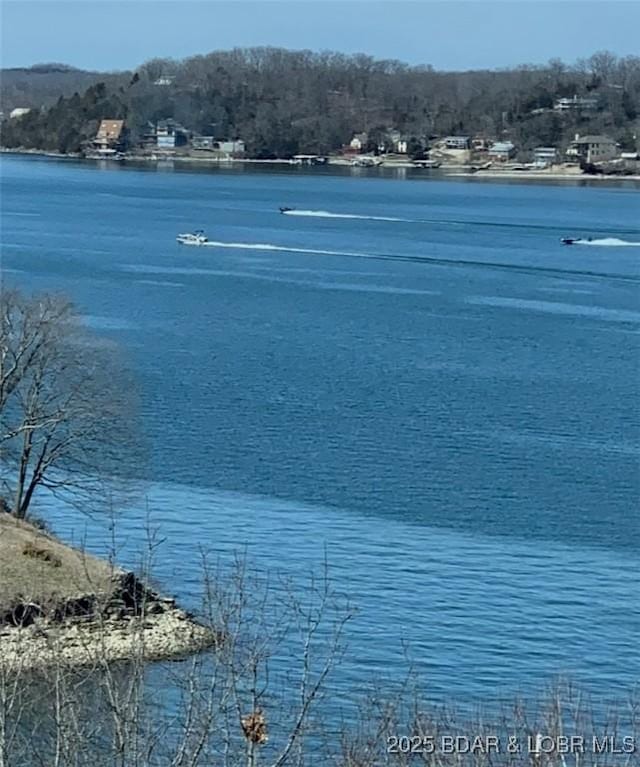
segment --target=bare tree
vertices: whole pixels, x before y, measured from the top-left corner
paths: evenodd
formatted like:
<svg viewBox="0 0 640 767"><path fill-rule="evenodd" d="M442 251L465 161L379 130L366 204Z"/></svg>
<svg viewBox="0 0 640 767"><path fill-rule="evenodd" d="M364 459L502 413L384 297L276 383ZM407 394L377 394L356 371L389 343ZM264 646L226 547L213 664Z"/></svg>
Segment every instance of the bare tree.
<svg viewBox="0 0 640 767"><path fill-rule="evenodd" d="M214 764L223 767L303 767L320 748L322 698L329 690L329 676L338 666L342 655L344 629L354 612L345 599L334 591L325 572L301 592L282 582L275 586L249 573L246 561L240 559L230 568L204 566L203 603L199 618L215 629L219 642L182 663L164 664L152 668L146 663L144 625L151 613L131 622L127 630L132 639L132 652L126 663L113 660L105 641L114 627L107 618L84 623L81 618L70 618L85 629L73 641L92 645L90 665L78 664L51 623L41 625L53 650L44 666L28 674L17 656L2 654L3 632L23 632L24 642L29 643L28 630L0 626L0 767L72 767L196 767ZM152 567L146 556L142 567Z"/></svg>
<svg viewBox="0 0 640 767"><path fill-rule="evenodd" d="M107 493L107 484L121 469L120 463L134 443L132 388L112 351L96 343L84 329L72 305L65 299L49 295L27 297L17 291L3 291L0 297L0 477L10 510L18 519L27 517L36 491L46 489L84 507Z"/></svg>

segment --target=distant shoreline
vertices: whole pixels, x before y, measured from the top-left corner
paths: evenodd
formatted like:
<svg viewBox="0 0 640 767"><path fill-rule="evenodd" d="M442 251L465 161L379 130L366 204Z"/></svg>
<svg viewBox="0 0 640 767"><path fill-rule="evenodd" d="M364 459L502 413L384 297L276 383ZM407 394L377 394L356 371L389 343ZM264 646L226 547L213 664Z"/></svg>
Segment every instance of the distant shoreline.
<svg viewBox="0 0 640 767"><path fill-rule="evenodd" d="M204 169L231 169L245 166L272 167L283 169L304 169L308 174L316 171L325 172L329 169L353 170L357 173L368 172L413 171L412 178L430 180L450 180L455 179L497 181L503 180L528 182L535 181L555 183L559 181L573 183L596 182L606 182L620 184L630 182L635 185L640 185L640 174L622 176L613 174L588 174L546 169L538 170L500 170L496 168L477 170L471 170L459 165L444 165L436 169L427 169L416 167L411 162L393 161L370 167L354 167L348 162L340 159L334 160L316 168L312 166L302 166L287 159L226 159L186 156L177 156L162 158L153 158L146 155L130 155L119 161L107 159L88 158L79 154L64 154L53 151L0 148L0 154L22 156L30 156L90 163L103 163L117 167L122 164L154 166L178 165L200 167Z"/></svg>

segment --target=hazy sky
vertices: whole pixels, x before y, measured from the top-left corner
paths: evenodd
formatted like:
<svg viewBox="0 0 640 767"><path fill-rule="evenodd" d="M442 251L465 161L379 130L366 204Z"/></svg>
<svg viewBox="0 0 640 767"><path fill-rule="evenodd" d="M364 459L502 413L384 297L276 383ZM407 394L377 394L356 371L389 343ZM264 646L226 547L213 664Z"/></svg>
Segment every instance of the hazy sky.
<svg viewBox="0 0 640 767"><path fill-rule="evenodd" d="M262 45L367 53L376 57L400 59L413 64L422 63L445 69L510 66L521 63L543 63L554 56L570 61L605 48L622 55L640 54L640 2L634 0L587 2L580 0L552 2L546 0L452 1L299 0L285 2L268 0L68 0L0 0L2 15L2 66L11 67L56 61L84 68L105 70L132 68L151 57L180 57L233 47Z"/></svg>

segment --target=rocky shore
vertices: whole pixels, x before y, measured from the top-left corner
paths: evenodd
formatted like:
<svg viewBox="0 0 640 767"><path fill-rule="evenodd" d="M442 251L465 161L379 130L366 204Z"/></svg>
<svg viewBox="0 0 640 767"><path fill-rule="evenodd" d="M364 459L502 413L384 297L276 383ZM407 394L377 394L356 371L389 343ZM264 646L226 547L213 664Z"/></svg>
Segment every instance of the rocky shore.
<svg viewBox="0 0 640 767"><path fill-rule="evenodd" d="M0 627L0 670L12 671L41 670L56 666L71 668L95 666L116 661L141 660L145 661L167 659L188 655L215 644L215 633L198 623L185 611L172 607L159 613L153 612L122 617L108 617L96 616L89 620L70 619L56 621L45 618L34 621L30 626L14 626L6 624Z"/></svg>
<svg viewBox="0 0 640 767"><path fill-rule="evenodd" d="M186 655L216 644L217 634L177 605L173 598L163 596L152 590L133 574L66 545L35 527L4 514L0 518L0 671L23 671L57 666L72 667L92 666L115 661L164 659Z"/></svg>

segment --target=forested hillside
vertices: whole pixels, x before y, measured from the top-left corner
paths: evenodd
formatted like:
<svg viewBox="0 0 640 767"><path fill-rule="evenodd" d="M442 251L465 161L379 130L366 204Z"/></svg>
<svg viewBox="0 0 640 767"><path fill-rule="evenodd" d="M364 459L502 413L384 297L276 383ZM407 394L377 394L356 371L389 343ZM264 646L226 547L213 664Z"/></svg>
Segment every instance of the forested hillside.
<svg viewBox="0 0 640 767"><path fill-rule="evenodd" d="M436 135L461 134L508 138L524 151L538 145L566 145L576 133L606 133L626 147L635 149L640 111L640 57L619 58L604 51L569 66L557 59L541 66L522 66L512 70L453 72L438 72L427 66L412 67L397 61L379 61L367 56L262 48L222 51L178 61L157 59L147 62L135 72L104 76L84 90L68 93L69 80L62 78L58 100L52 104L35 87L26 86L20 106L35 106L40 97L43 108L2 124L2 145L69 152L79 150L85 140L93 137L100 118L125 118L132 143L141 138L147 122L172 117L194 133L244 139L249 154L255 157L289 156L298 152L330 153L349 141L354 132L366 131L372 141L393 127L418 143ZM587 111L572 110L562 114L552 108L557 98L577 96L597 99L597 106ZM3 82L3 98L8 86Z"/></svg>
<svg viewBox="0 0 640 767"><path fill-rule="evenodd" d="M117 73L103 73L80 70L63 64L53 63L49 64L41 64L26 68L15 68L3 69L0 74L0 100L2 111L7 115L15 108L36 108L52 106L60 96L71 96L75 92L83 92L90 86L98 82L117 83L124 76Z"/></svg>

